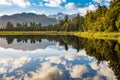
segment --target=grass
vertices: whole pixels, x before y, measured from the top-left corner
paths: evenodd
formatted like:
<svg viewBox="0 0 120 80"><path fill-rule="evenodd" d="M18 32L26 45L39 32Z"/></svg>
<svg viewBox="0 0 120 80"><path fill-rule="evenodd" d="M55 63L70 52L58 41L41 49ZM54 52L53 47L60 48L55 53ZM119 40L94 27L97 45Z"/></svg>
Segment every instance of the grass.
<svg viewBox="0 0 120 80"><path fill-rule="evenodd" d="M118 39L118 43L120 44L120 36Z"/></svg>
<svg viewBox="0 0 120 80"><path fill-rule="evenodd" d="M0 31L0 35L67 35L69 34L65 32L51 31Z"/></svg>
<svg viewBox="0 0 120 80"><path fill-rule="evenodd" d="M114 32L76 32L73 34L79 37L89 38L102 39L115 40L116 40L120 41L120 33Z"/></svg>
<svg viewBox="0 0 120 80"><path fill-rule="evenodd" d="M89 38L102 39L114 40L118 40L119 44L120 42L120 33L114 32L81 32L75 31L77 32L72 32L58 31L0 31L0 35L72 35L85 38Z"/></svg>

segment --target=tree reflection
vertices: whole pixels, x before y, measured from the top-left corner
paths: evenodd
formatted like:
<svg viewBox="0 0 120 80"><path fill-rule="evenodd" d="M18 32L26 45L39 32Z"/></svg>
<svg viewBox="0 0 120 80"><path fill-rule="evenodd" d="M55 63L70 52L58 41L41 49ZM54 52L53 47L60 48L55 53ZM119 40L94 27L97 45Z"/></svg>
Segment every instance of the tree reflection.
<svg viewBox="0 0 120 80"><path fill-rule="evenodd" d="M82 38L80 38L73 36L47 36L43 35L39 36L35 35L37 36L33 36L27 35L29 36L25 35L27 36L0 36L1 38L5 38L6 39L8 44L12 44L12 43L16 38L16 40L19 44L19 42L27 43L29 40L31 44L35 44L37 42L41 42L43 38L44 39L47 39L49 41L54 41L59 42L60 45L64 46L65 50L67 51L68 50L68 46L70 46L74 47L78 52L79 50L84 48L82 44Z"/></svg>
<svg viewBox="0 0 120 80"><path fill-rule="evenodd" d="M88 39L84 39L83 41L85 48L87 54L96 58L97 58L98 62L98 63L105 60L110 61L109 66L110 67L112 68L114 72L118 79L120 79L120 43L119 45L117 41L104 40L100 40Z"/></svg>
<svg viewBox="0 0 120 80"><path fill-rule="evenodd" d="M110 61L109 66L110 67L112 68L114 72L118 79L120 79L120 45L117 41L103 40L88 39L84 39L73 36L45 36L41 35L43 36L1 36L1 38L5 38L7 40L8 44L11 44L14 40L15 38L18 43L20 42L27 43L29 41L33 44L37 42L41 42L43 38L44 39L47 39L49 41L54 41L59 42L60 45L64 46L65 50L68 50L68 46L72 46L74 48L78 51L84 48L85 48L87 55L95 57L98 61L98 65L101 61Z"/></svg>
<svg viewBox="0 0 120 80"><path fill-rule="evenodd" d="M6 36L6 39L8 44L12 44L13 40L14 42L14 37L12 36Z"/></svg>

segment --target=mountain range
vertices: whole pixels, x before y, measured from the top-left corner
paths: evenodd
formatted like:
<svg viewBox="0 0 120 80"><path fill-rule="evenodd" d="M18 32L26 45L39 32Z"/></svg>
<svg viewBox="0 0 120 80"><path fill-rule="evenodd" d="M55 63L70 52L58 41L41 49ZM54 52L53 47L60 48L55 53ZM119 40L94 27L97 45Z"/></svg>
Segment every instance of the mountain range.
<svg viewBox="0 0 120 80"><path fill-rule="evenodd" d="M5 27L8 21L12 22L14 26L18 23L22 23L20 24L25 23L31 24L29 23L32 22L40 23L44 26L51 24L53 24L57 23L57 20L53 18L50 18L43 14L42 15L38 15L33 13L20 13L22 14L17 14L9 15L11 16L5 15L0 17L0 25L1 27Z"/></svg>
<svg viewBox="0 0 120 80"><path fill-rule="evenodd" d="M22 23L20 24L25 23L30 24L30 22L41 23L43 27L44 26L51 24L55 24L59 22L59 20L64 19L64 18L66 14L60 13L52 15L47 16L43 14L41 15L40 15L33 13L22 13L20 14L6 15L0 17L0 27L5 27L8 21L12 22L15 27L17 23ZM68 15L69 19L71 19L77 15L75 14L71 15Z"/></svg>

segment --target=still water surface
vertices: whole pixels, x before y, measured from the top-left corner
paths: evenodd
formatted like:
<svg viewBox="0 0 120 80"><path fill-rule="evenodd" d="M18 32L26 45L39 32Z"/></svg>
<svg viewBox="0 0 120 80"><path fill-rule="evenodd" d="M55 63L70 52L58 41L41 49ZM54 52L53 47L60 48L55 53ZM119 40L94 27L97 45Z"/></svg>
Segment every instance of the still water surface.
<svg viewBox="0 0 120 80"><path fill-rule="evenodd" d="M9 80L115 80L120 79L120 44L117 43L117 41L101 40L88 39L84 39L72 36L1 36L0 41L0 80L2 79Z"/></svg>

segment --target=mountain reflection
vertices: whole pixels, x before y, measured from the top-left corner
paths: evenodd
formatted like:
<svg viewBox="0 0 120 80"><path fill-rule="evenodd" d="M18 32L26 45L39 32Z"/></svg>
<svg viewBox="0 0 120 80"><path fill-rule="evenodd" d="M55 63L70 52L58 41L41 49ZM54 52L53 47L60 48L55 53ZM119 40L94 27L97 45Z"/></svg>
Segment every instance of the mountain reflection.
<svg viewBox="0 0 120 80"><path fill-rule="evenodd" d="M88 39L80 38L73 36L1 36L0 42L1 41L2 41L0 46L0 78L3 79L8 79L27 80L87 80L115 80L120 79L120 44L116 41L102 40ZM18 43L25 45L26 44L30 44L28 45L23 48L14 48L18 46ZM29 47L29 46L34 47L34 49L30 50L26 48ZM42 45L43 47L43 42L45 47L43 48L38 46ZM6 49L5 45L1 44L5 44L10 47L7 47ZM40 43L39 45L36 44ZM31 45L35 44L32 46ZM35 47L34 46L38 45Z"/></svg>
<svg viewBox="0 0 120 80"><path fill-rule="evenodd" d="M84 49L83 48L81 41L83 39L73 36L32 36L28 35L30 36L1 36L2 39L5 39L7 41L6 44L7 42L6 46L5 45L4 41L5 40L1 41L0 45L1 44L0 46L3 47L5 46L6 47L7 47L11 44L10 48L14 47L13 46L19 46L23 45L23 46L19 48L22 50L25 50L26 48L26 51L28 46L29 48L31 44L32 47L35 43L35 47L37 44L36 50L40 45L41 47L46 46L46 47L53 44L54 46L55 44L55 42L59 42L60 45L65 47L65 50L68 50L68 46L71 45L76 49L77 49L78 52L80 49ZM25 46L27 47L24 47L25 45L25 43L30 45L29 46L27 45ZM22 43L19 45L17 44L15 45L15 43ZM44 44L40 44L38 43L42 43L43 40L43 43L46 43ZM45 38L47 41L45 42Z"/></svg>

